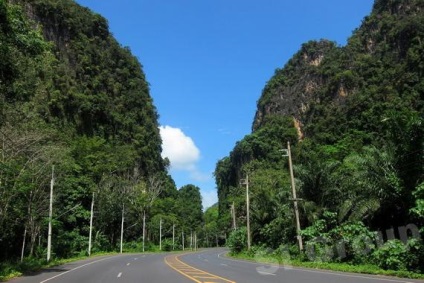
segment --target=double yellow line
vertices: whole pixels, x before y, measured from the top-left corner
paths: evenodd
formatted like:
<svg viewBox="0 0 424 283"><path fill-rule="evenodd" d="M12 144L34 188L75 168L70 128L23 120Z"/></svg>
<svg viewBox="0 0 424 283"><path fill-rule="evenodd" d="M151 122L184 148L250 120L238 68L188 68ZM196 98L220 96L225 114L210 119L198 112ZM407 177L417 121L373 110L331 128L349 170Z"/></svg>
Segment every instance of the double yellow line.
<svg viewBox="0 0 424 283"><path fill-rule="evenodd" d="M227 279L207 272L193 267L185 263L180 260L178 255L170 255L165 258L165 263L173 269L192 280L199 283L237 283Z"/></svg>

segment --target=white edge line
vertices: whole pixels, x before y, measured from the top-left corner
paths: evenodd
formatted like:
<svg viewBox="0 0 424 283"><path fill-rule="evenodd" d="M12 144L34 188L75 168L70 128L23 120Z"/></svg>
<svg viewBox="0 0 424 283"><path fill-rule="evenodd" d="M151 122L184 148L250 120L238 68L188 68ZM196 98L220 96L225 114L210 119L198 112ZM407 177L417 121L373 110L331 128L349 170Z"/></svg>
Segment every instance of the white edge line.
<svg viewBox="0 0 424 283"><path fill-rule="evenodd" d="M74 268L70 270L64 272L40 282L41 283L43 283L59 277L63 275L76 270L89 265L111 258L112 257L108 257L96 261L90 262L80 266Z"/></svg>
<svg viewBox="0 0 424 283"><path fill-rule="evenodd" d="M290 266L290 270L301 271L324 274L333 275L344 277L358 278L383 281L405 283L413 283L408 281L402 280L397 280L385 278L378 278L371 276L365 276L349 274L344 274L340 272L335 271L333 272L327 272L323 270L310 270L312 269L294 267ZM251 264L258 265L265 264L270 265L266 263L262 263L245 261L238 260L226 257L221 257L222 253L223 254L228 252L223 252L218 254L218 257L226 260L238 262L245 262ZM278 266L283 268L286 266L282 265L278 265L272 264L271 263L272 266Z"/></svg>

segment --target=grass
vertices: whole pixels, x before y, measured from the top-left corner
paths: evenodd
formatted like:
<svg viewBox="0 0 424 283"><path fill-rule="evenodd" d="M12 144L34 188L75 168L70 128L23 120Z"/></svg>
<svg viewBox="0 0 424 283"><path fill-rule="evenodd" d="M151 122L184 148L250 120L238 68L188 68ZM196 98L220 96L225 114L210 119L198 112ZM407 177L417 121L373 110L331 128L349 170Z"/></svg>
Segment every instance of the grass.
<svg viewBox="0 0 424 283"><path fill-rule="evenodd" d="M264 255L259 257L250 255L245 252L237 254L230 254L230 256L234 258L247 260L271 264L276 264L308 268L317 269L329 270L334 271L356 273L376 275L392 276L404 278L417 279L424 279L424 274L411 272L412 271L394 270L386 270L382 269L377 266L370 264L355 265L347 263L322 262L318 262L302 261L297 259L291 260L275 257L271 255Z"/></svg>

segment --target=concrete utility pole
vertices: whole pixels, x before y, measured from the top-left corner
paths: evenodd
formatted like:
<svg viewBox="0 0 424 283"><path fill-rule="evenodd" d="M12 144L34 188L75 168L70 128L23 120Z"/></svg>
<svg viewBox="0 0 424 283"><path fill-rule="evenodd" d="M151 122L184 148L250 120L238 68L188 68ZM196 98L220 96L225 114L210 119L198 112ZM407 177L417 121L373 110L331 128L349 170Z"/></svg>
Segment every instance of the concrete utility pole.
<svg viewBox="0 0 424 283"><path fill-rule="evenodd" d="M174 251L175 247L175 224L173 224L172 233L173 233L172 240L172 248Z"/></svg>
<svg viewBox="0 0 424 283"><path fill-rule="evenodd" d="M249 188L249 177L247 173L246 178L247 179L242 179L242 184L246 185L246 209L247 227L247 247L249 251L251 247L251 242L250 223L250 207Z"/></svg>
<svg viewBox="0 0 424 283"><path fill-rule="evenodd" d="M94 193L93 191L92 197L91 208L90 221L89 238L88 252L88 256L92 255L91 254L92 242L92 233L93 225L94 207Z"/></svg>
<svg viewBox="0 0 424 283"><path fill-rule="evenodd" d="M145 209L143 212L143 234L142 236L143 240L142 238L143 242L143 252L145 252L145 220L146 222Z"/></svg>
<svg viewBox="0 0 424 283"><path fill-rule="evenodd" d="M194 235L194 250L197 251L197 233L195 230Z"/></svg>
<svg viewBox="0 0 424 283"><path fill-rule="evenodd" d="M235 203L233 202L231 206L231 212L233 223L233 230L237 230L236 223L236 218L235 207Z"/></svg>
<svg viewBox="0 0 424 283"><path fill-rule="evenodd" d="M289 168L291 180L292 194L294 204L294 208L296 221L297 235L298 243L300 251L304 250L303 249L303 243L302 238L300 234L301 231L300 222L299 216L298 201L296 194L295 183L293 169L292 161L291 152L290 142L287 142L287 149L282 151L286 151L287 155L283 156L288 156L289 160Z"/></svg>
<svg viewBox="0 0 424 283"><path fill-rule="evenodd" d="M184 230L182 230L182 246L183 252L185 250L184 239Z"/></svg>
<svg viewBox="0 0 424 283"><path fill-rule="evenodd" d="M53 197L54 177L54 164L52 167L52 174L50 186L50 195L49 210L49 214L48 233L47 254L47 262L49 262L51 257L51 247L52 227L52 221L53 201Z"/></svg>
<svg viewBox="0 0 424 283"><path fill-rule="evenodd" d="M162 249L162 218L160 218L160 228L159 226L160 230L160 239L159 246L160 252Z"/></svg>
<svg viewBox="0 0 424 283"><path fill-rule="evenodd" d="M190 250L193 250L193 233L191 229L190 232Z"/></svg>
<svg viewBox="0 0 424 283"><path fill-rule="evenodd" d="M123 203L122 214L121 230L120 248L120 252L122 255L123 249L123 242L124 226L124 205Z"/></svg>

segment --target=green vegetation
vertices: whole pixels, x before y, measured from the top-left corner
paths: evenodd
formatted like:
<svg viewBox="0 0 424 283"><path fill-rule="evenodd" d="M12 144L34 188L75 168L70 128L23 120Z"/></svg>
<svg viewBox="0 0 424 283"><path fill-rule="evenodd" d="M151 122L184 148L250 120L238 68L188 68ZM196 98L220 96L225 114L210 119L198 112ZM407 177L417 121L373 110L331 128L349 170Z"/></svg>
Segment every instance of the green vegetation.
<svg viewBox="0 0 424 283"><path fill-rule="evenodd" d="M359 270L374 273L374 269L385 269L407 274L424 272L423 214L424 150L424 108L423 59L424 18L421 11L424 7L423 1L376 0L372 14L364 19L360 28L354 31L346 46L341 47L328 40L312 41L303 44L300 50L282 69L278 69L266 85L259 100L252 133L237 143L229 155L218 162L215 172L218 187L220 232L228 235L228 244L235 253L247 248L240 231L234 232L229 209L234 202L238 226L246 226L245 188L239 182L249 174L250 208L250 221L253 249L260 247L277 252L281 247L304 266L338 266L347 271ZM287 157L280 150L287 148L287 140L292 144L292 154L300 214L304 251L298 252L296 230Z"/></svg>
<svg viewBox="0 0 424 283"><path fill-rule="evenodd" d="M163 249L179 249L183 232L190 236L190 230L200 236L204 233L201 199L198 187L188 185L178 190L167 171L170 162L161 158L161 141L158 125L158 114L149 93L149 87L140 64L127 47L120 46L110 33L105 19L70 0L28 0L12 1L0 0L0 274L3 278L45 266L49 207L50 183L54 166L54 195L52 225L52 263L58 263L60 259L87 256L91 205L94 200L93 236L91 253L119 251L121 221L124 214L124 251L142 251L143 216L146 220L145 250L159 250L159 224L162 220ZM169 247L174 224L177 246ZM185 241L187 247L191 237L186 236Z"/></svg>
<svg viewBox="0 0 424 283"><path fill-rule="evenodd" d="M353 34L344 48L328 40L313 41L303 44L299 52L268 81L259 100L252 133L237 143L229 155L218 162L215 172L219 203L202 213L200 188L189 184L178 190L167 172L169 161L161 158L161 140L158 127L158 115L141 65L128 49L119 45L110 33L106 19L68 0L0 0L0 276L5 277L45 266L50 184L54 165L53 244L53 265L57 260L87 255L91 205L94 201L93 243L91 253L119 251L121 221L124 214L124 251L157 251L162 227L162 250L189 248L191 235L196 235L202 246L217 246L227 240L233 252L257 258L291 262L304 266L422 278L424 262L424 118L423 4L422 0L376 0L372 13ZM281 153L288 141L292 144L292 154L298 194L304 251L298 250L287 158ZM250 190L250 219L253 248L246 252L246 222L245 189L239 183L248 173ZM230 208L233 204L238 230L233 232ZM145 247L142 242L144 216L146 220ZM175 244L171 241L175 227Z"/></svg>
<svg viewBox="0 0 424 283"><path fill-rule="evenodd" d="M424 275L422 274L401 270L392 270L382 269L375 265L371 264L360 264L354 265L346 263L322 262L312 262L308 261L306 262L295 258L291 258L284 255L278 255L263 249L255 250L255 253L245 251L240 253L229 255L232 257L245 260L254 261L258 263L280 265L280 268L291 268L292 266L299 267L345 272L356 273L390 276L415 279L424 279Z"/></svg>

